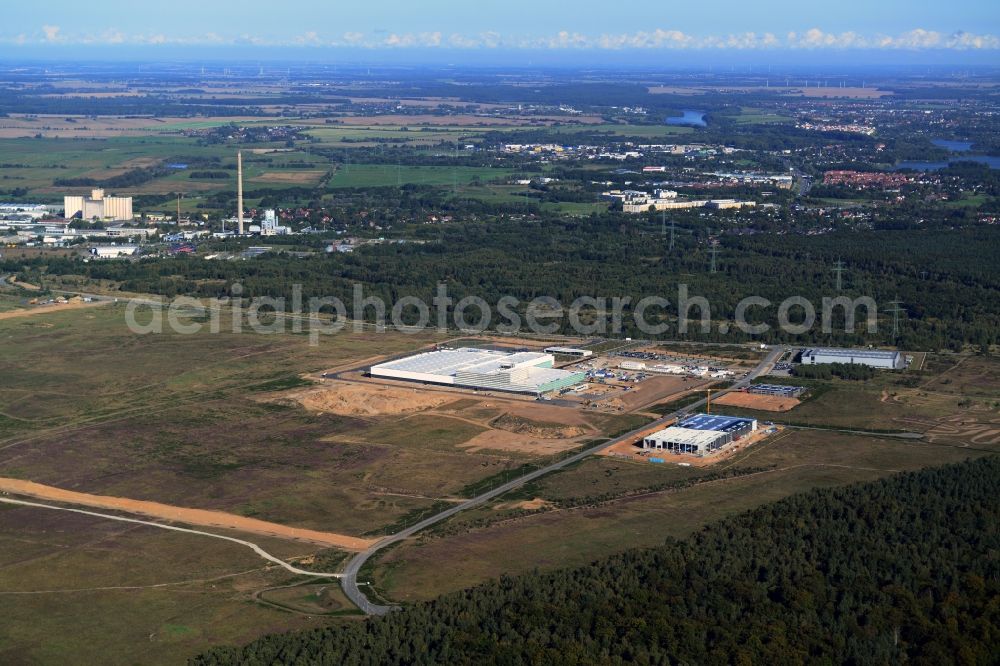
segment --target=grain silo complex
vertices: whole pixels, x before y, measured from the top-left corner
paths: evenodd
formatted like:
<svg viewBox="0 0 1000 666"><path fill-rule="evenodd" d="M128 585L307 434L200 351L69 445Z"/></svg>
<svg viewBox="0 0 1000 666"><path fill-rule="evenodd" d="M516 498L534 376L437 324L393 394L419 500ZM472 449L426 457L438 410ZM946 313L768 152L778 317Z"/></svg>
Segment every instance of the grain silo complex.
<svg viewBox="0 0 1000 666"><path fill-rule="evenodd" d="M552 354L526 351L512 352L471 348L459 348L427 352L370 367L370 375L377 378L400 380L484 390L492 390L535 395L539 395L578 384L586 379L586 373L553 369L554 359Z"/></svg>

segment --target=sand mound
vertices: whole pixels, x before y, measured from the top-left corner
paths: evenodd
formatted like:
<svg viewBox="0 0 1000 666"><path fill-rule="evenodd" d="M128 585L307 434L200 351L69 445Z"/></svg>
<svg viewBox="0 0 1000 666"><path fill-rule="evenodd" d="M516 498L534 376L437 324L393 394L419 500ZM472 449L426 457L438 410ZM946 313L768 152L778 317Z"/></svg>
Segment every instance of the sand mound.
<svg viewBox="0 0 1000 666"><path fill-rule="evenodd" d="M514 434L500 430L487 430L460 444L459 448L472 452L491 451L500 451L521 453L533 455L550 455L572 449L578 445L577 441L568 439L544 439L522 434Z"/></svg>
<svg viewBox="0 0 1000 666"><path fill-rule="evenodd" d="M584 428L573 426L565 426L557 424L545 425L535 423L509 414L505 414L493 420L490 424L492 428L542 439L569 439L581 436L587 432Z"/></svg>
<svg viewBox="0 0 1000 666"><path fill-rule="evenodd" d="M335 383L330 385L284 395L283 399L289 399L300 404L308 410L347 416L370 416L403 414L433 408L454 401L454 397L443 393L410 389L342 383Z"/></svg>

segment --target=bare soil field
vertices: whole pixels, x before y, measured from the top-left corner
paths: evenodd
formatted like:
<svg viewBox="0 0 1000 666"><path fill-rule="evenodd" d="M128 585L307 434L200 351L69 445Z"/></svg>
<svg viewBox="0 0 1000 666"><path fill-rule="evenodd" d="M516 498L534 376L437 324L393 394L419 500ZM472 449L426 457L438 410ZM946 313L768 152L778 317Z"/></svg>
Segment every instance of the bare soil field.
<svg viewBox="0 0 1000 666"><path fill-rule="evenodd" d="M273 171L264 173L259 176L250 179L251 182L288 184L316 184L325 172L316 170L318 171L289 171L279 172Z"/></svg>
<svg viewBox="0 0 1000 666"><path fill-rule="evenodd" d="M331 413L343 416L360 416L397 415L420 411L444 405L455 400L454 396L443 392L425 391L418 388L407 389L402 387L342 382L331 382L321 387L281 394L280 399L284 401L291 400L300 404L310 411Z"/></svg>
<svg viewBox="0 0 1000 666"><path fill-rule="evenodd" d="M792 409L802 403L796 398L765 395L734 391L713 400L716 404L773 412L784 412Z"/></svg>
<svg viewBox="0 0 1000 666"><path fill-rule="evenodd" d="M180 507L154 502L76 492L23 480L0 477L0 491L70 504L114 510L193 525L229 529L271 537L283 538L350 550L362 550L373 544L374 540L315 530L296 528L219 511Z"/></svg>
<svg viewBox="0 0 1000 666"><path fill-rule="evenodd" d="M637 384L632 384L629 391L616 390L612 393L601 398L595 406L599 408L630 412L640 410L657 402L675 400L690 392L712 383L712 380L686 380L678 376L653 376Z"/></svg>
<svg viewBox="0 0 1000 666"><path fill-rule="evenodd" d="M564 425L560 423L544 423L518 418L507 413L490 422L492 428L518 434L528 435L535 437L557 439L569 439L581 436L588 431L584 428Z"/></svg>

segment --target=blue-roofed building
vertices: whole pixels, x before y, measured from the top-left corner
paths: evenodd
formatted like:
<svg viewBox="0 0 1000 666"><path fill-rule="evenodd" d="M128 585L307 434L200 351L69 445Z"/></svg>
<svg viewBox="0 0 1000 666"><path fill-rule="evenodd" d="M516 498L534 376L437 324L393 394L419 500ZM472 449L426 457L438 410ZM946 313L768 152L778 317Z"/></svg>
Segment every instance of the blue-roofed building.
<svg viewBox="0 0 1000 666"><path fill-rule="evenodd" d="M754 419L704 414L696 414L681 420L678 424L647 436L642 441L643 448L669 451L676 454L688 454L702 456L713 453L757 430L757 421Z"/></svg>
<svg viewBox="0 0 1000 666"><path fill-rule="evenodd" d="M679 427L696 430L710 431L743 434L756 430L757 424L756 419L734 417L718 415L697 414L686 418L679 423Z"/></svg>

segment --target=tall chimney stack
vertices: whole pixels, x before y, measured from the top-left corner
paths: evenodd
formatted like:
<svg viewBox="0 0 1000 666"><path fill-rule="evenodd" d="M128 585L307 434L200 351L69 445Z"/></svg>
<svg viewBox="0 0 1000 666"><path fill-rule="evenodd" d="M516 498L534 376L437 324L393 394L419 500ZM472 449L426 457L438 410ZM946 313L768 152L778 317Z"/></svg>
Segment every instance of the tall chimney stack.
<svg viewBox="0 0 1000 666"><path fill-rule="evenodd" d="M243 177L241 152L238 150L237 159L237 177L238 181L237 186L237 209L238 235L244 235L244 222L243 217L244 213L243 192Z"/></svg>

